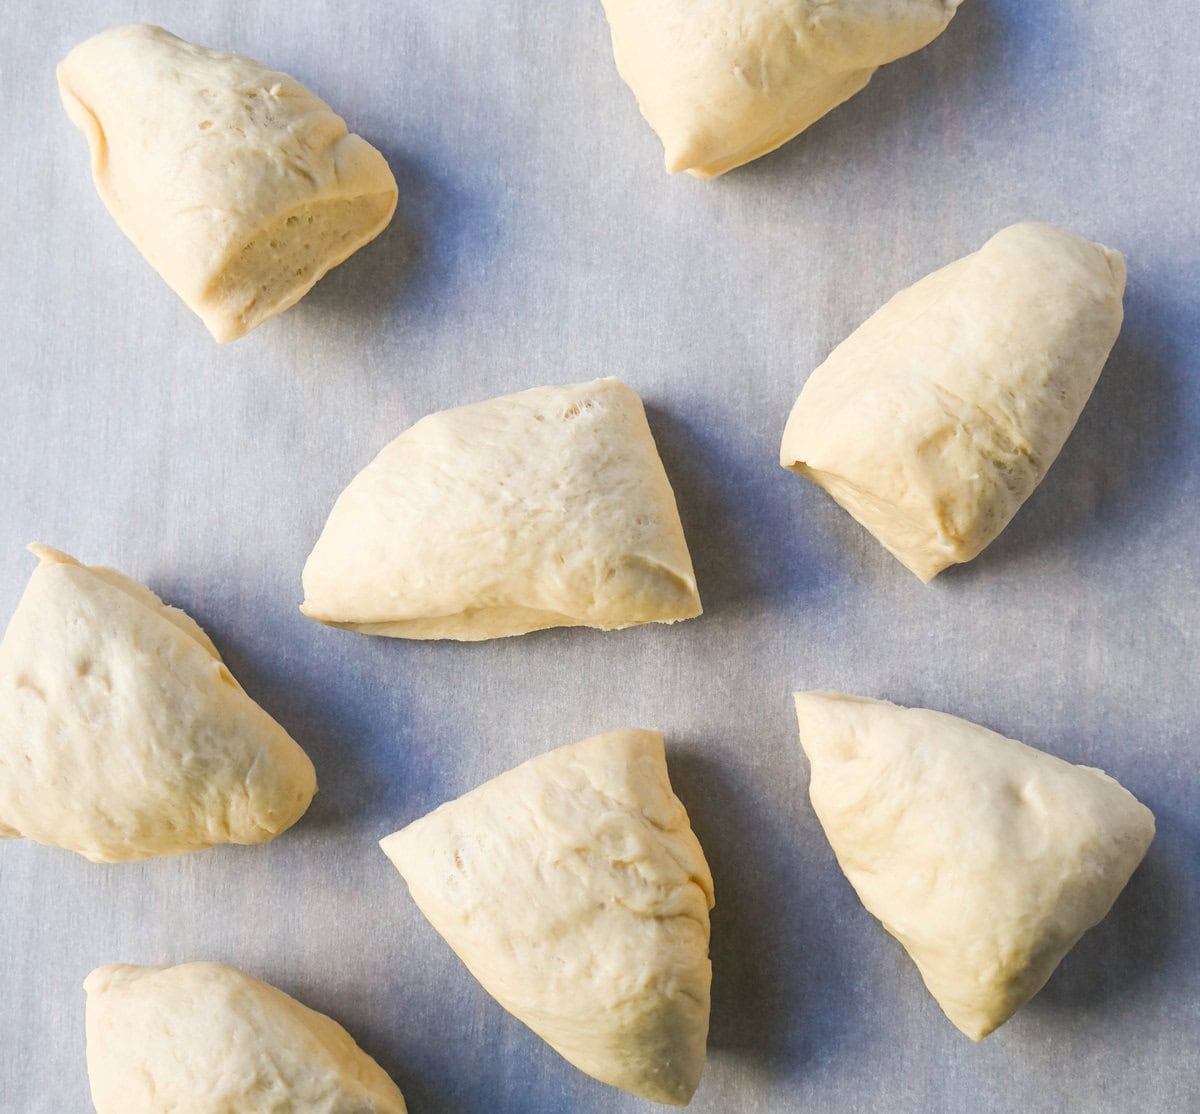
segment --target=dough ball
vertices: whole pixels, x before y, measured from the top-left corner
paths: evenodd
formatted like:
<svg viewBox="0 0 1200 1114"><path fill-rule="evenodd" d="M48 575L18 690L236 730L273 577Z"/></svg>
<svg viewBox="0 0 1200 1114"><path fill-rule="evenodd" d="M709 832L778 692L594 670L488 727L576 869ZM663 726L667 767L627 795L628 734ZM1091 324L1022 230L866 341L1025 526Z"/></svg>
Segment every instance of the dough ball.
<svg viewBox="0 0 1200 1114"><path fill-rule="evenodd" d="M382 155L358 135L348 134L345 122L323 101L293 79L239 55L192 45L155 26L131 25L104 31L74 48L58 68L59 89L68 114L89 140L96 189L117 223L150 264L200 318L218 341L232 341L299 300L324 274L374 238L389 224L397 201L397 185Z"/></svg>
<svg viewBox="0 0 1200 1114"><path fill-rule="evenodd" d="M317 788L312 763L290 736L241 689L202 630L183 612L165 605L148 589L112 569L88 567L46 546L32 546L40 560L0 645L0 838L21 836L79 853L97 862L117 862L196 850L223 843L255 844L274 838L303 816Z"/></svg>
<svg viewBox="0 0 1200 1114"><path fill-rule="evenodd" d="M700 178L711 178L768 153L800 133L866 85L877 67L924 47L944 30L962 0L604 0L618 72L635 94L642 114L664 144L667 172L687 171Z"/></svg>
<svg viewBox="0 0 1200 1114"><path fill-rule="evenodd" d="M795 694L801 742L811 764L811 801L841 867L867 909L897 938L917 965L927 987L952 1023L973 1040L984 1038L1034 996L1085 931L1103 919L1147 851L1156 830L1152 813L1112 778L1097 769L1073 765L952 715L834 693L806 692Z"/></svg>
<svg viewBox="0 0 1200 1114"><path fill-rule="evenodd" d="M589 626L609 630L650 622L674 622L701 614L695 576L673 495L637 394L615 378L577 385L534 389L429 415L394 439L339 497L303 572L304 614L321 622L366 633L420 639L482 640L560 626Z"/></svg>
<svg viewBox="0 0 1200 1114"><path fill-rule="evenodd" d="M93 971L84 984L87 993L86 1030L88 1071L96 1114L309 1114L407 1114L403 1096L391 1079L339 1024L265 983L222 963L198 962L169 967L107 966Z"/></svg>
<svg viewBox="0 0 1200 1114"><path fill-rule="evenodd" d="M683 807L670 788L662 737L654 731L626 730L598 736L541 755L500 776L381 841L382 848L406 880L416 904L492 997L577 1067L601 1081L662 1103L686 1104L695 1092L703 1066L708 1023L711 968L707 953L713 892L711 875Z"/></svg>
<svg viewBox="0 0 1200 1114"><path fill-rule="evenodd" d="M904 565L926 583L949 565L972 560L998 535L1045 476L1078 419L1120 330L1125 264L1119 253L1047 224L1023 223L1001 230L980 249L901 291L850 335L808 379L790 415L782 439L780 463L820 485Z"/></svg>

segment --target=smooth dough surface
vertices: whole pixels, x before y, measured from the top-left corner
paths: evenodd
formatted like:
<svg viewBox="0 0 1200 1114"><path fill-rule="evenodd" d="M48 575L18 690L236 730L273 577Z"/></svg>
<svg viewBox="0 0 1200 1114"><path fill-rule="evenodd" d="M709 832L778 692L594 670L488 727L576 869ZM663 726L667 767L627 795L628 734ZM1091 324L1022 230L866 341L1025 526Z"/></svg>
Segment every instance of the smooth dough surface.
<svg viewBox="0 0 1200 1114"><path fill-rule="evenodd" d="M111 215L144 257L199 317L218 341L231 341L295 303L326 273L380 233L390 220L397 201L397 185L383 156L360 136L352 134L327 104L290 77L241 56L192 45L157 27L133 24L104 31L76 47L58 67L59 90L69 116L88 138L96 187Z"/></svg>
<svg viewBox="0 0 1200 1114"><path fill-rule="evenodd" d="M781 445L781 464L816 482L919 578L927 582L947 566L973 559L1001 532L1056 459L1088 399L1122 325L1125 267L1121 254L1048 224L1022 223L1001 230L978 251L939 270L899 293L849 336L808 379L788 419Z"/></svg>
<svg viewBox="0 0 1200 1114"><path fill-rule="evenodd" d="M0 836L21 836L79 853L97 862L116 862L196 850L221 843L263 843L290 827L306 810L317 788L312 763L290 736L241 689L202 630L183 612L165 605L148 589L112 569L88 567L46 546L32 546L40 560L0 644Z"/></svg>
<svg viewBox="0 0 1200 1114"><path fill-rule="evenodd" d="M323 623L392 637L480 640L566 625L615 629L648 622L674 622L701 614L695 578L674 497L637 394L615 378L581 384L539 388L432 414L402 433L369 464L339 497L303 572L304 614Z"/></svg>
<svg viewBox="0 0 1200 1114"><path fill-rule="evenodd" d="M667 172L687 171L701 178L713 177L777 149L866 85L877 67L924 47L944 30L962 0L602 0L609 21L617 70L636 96L642 114L664 144Z"/></svg>
<svg viewBox="0 0 1200 1114"><path fill-rule="evenodd" d="M685 811L670 787L661 735L651 730L625 730L597 736L538 756L380 841L382 848L406 880L416 904L490 994L577 1067L601 1081L662 1103L687 1104L696 1088L704 1064L711 976L708 949L712 878Z"/></svg>
<svg viewBox="0 0 1200 1114"><path fill-rule="evenodd" d="M1068 763L952 715L834 693L796 693L801 742L811 764L811 801L841 867L867 909L897 938L917 965L928 988L950 1020L974 1041L983 1038L1033 997L1084 932L1103 919L1148 849L1156 828L1151 812L1103 771Z"/></svg>
<svg viewBox="0 0 1200 1114"><path fill-rule="evenodd" d="M87 1065L96 1114L332 1114L407 1114L403 1096L391 1079L340 1025L266 983L222 963L198 962L169 967L106 966L93 971L85 981Z"/></svg>

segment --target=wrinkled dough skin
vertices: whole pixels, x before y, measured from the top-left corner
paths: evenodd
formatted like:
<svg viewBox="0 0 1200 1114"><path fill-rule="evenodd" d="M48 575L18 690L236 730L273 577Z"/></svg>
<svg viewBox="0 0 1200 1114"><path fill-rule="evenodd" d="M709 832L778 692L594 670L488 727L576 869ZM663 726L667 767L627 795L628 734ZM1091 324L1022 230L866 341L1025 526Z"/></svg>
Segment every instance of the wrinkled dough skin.
<svg viewBox="0 0 1200 1114"><path fill-rule="evenodd" d="M642 114L664 144L667 172L687 171L697 177L711 178L775 150L864 87L877 67L924 47L945 29L961 0L602 0L609 20L617 70L636 96Z"/></svg>
<svg viewBox="0 0 1200 1114"><path fill-rule="evenodd" d="M650 622L674 622L701 614L695 577L675 500L637 394L615 378L568 386L539 388L429 415L396 438L353 481L337 501L303 572L304 614L326 624L395 638L479 640L562 626L589 626L609 630Z"/></svg>
<svg viewBox="0 0 1200 1114"><path fill-rule="evenodd" d="M598 736L538 756L381 841L382 848L406 880L416 904L490 994L576 1066L599 1080L659 1102L686 1105L697 1087L704 1060L711 976L708 949L712 878L683 806L671 791L661 735L653 731L629 730Z"/></svg>
<svg viewBox="0 0 1200 1114"><path fill-rule="evenodd" d="M970 561L995 539L1045 476L1079 417L1121 328L1125 269L1123 258L1116 252L1050 225L1025 222L1002 230L975 253L950 264L896 295L853 333L810 375L789 417L781 444L780 463L817 483L925 583L951 564Z"/></svg>
<svg viewBox="0 0 1200 1114"><path fill-rule="evenodd" d="M326 273L380 233L390 221L397 202L397 185L383 156L358 135L349 134L345 123L326 103L291 78L241 56L192 45L155 26L133 25L105 31L76 47L58 68L59 89L68 114L89 140L95 186L113 218L146 259L203 321L217 341L231 341L295 303Z"/></svg>
<svg viewBox="0 0 1200 1114"><path fill-rule="evenodd" d="M88 1075L97 1114L314 1114L407 1114L401 1091L373 1059L363 1052L340 1025L273 987L222 963L201 962L169 967L106 966L93 971L84 983L87 994L86 1025Z"/></svg>
<svg viewBox="0 0 1200 1114"><path fill-rule="evenodd" d="M840 865L865 906L905 948L947 1017L972 1040L982 1039L1034 996L1081 935L1105 916L1151 844L1155 828L1153 814L1118 783L1100 770L1073 765L952 715L834 693L796 693L801 742L811 764L810 799Z"/></svg>
<svg viewBox="0 0 1200 1114"><path fill-rule="evenodd" d="M312 763L290 736L239 687L203 630L186 614L163 604L150 590L111 569L90 568L49 547L32 546L40 560L0 645L0 835L18 835L76 852L97 862L118 862L196 850L223 843L258 843L274 838L303 816L317 788Z"/></svg>

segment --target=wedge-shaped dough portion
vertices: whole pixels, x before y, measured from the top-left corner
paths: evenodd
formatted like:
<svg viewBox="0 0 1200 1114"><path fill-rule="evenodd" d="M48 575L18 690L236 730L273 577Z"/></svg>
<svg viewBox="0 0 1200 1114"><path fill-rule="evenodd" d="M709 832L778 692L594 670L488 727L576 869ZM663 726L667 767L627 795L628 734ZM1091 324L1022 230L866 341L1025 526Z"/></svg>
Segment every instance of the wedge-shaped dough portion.
<svg viewBox="0 0 1200 1114"><path fill-rule="evenodd" d="M582 384L539 388L429 415L391 442L339 497L303 572L304 614L323 623L396 638L482 640L564 625L615 629L648 622L674 622L701 614L695 578L674 497L637 394L615 378Z"/></svg>
<svg viewBox="0 0 1200 1114"><path fill-rule="evenodd" d="M407 1114L403 1095L389 1077L340 1025L275 988L223 963L197 962L170 967L106 966L93 971L85 981L87 1065L96 1114L372 1114Z"/></svg>
<svg viewBox="0 0 1200 1114"><path fill-rule="evenodd" d="M112 569L88 567L46 546L30 547L40 560L0 645L0 836L21 836L77 852L96 862L116 862L189 851L224 843L266 842L292 825L306 810L316 790L314 768L300 746L238 686L205 633L183 612L163 604L151 591Z"/></svg>
<svg viewBox="0 0 1200 1114"><path fill-rule="evenodd" d="M291 78L241 56L192 45L155 26L131 25L105 31L76 47L58 67L59 88L69 117L89 139L95 184L106 207L137 249L200 318L218 341L231 341L295 303L328 271L378 235L390 221L397 201L397 185L383 156L358 135L348 134L346 124L326 103Z"/></svg>
<svg viewBox="0 0 1200 1114"><path fill-rule="evenodd" d="M687 171L700 178L711 178L775 150L867 85L876 68L926 46L944 30L962 0L602 0L609 20L617 70L636 96L641 112L664 144L667 172Z"/></svg>
<svg viewBox="0 0 1200 1114"><path fill-rule="evenodd" d="M811 802L842 868L865 906L906 949L947 1017L972 1040L982 1039L1032 998L1083 933L1104 918L1147 850L1155 830L1153 814L1103 771L1068 763L952 715L833 693L796 693L801 743L811 762Z"/></svg>
<svg viewBox="0 0 1200 1114"><path fill-rule="evenodd" d="M954 262L899 293L840 344L807 381L789 417L782 441L780 463L819 484L902 563L926 583L950 564L972 560L1000 533L1052 465L1081 413L1120 330L1126 267L1119 253L1047 224L1023 223L1002 230L975 253Z"/></svg>
<svg viewBox="0 0 1200 1114"><path fill-rule="evenodd" d="M382 848L406 880L416 904L490 994L576 1066L601 1081L659 1102L686 1105L697 1087L704 1061L711 976L708 950L712 881L702 850L669 783L662 737L654 731L626 730L597 736L536 757L381 841Z"/></svg>

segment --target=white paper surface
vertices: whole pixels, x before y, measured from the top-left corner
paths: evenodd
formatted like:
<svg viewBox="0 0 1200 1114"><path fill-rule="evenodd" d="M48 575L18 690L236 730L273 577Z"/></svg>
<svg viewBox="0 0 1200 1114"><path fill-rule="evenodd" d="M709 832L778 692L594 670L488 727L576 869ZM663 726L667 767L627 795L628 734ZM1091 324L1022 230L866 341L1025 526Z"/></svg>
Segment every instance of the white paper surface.
<svg viewBox="0 0 1200 1114"><path fill-rule="evenodd" d="M534 753L604 730L641 724L665 732L671 772L715 873L713 1014L708 1067L692 1108L698 1112L1181 1111L1200 1109L1200 807L1196 806L1200 447L1196 113L1200 32L1184 0L1137 11L1111 0L967 0L945 34L773 156L711 183L663 174L660 149L616 73L598 4L147 2L6 3L0 51L0 305L4 323L0 383L0 617L10 615L34 563L22 546L37 539L138 576L206 627L242 683L311 753L322 788L307 818L276 843L105 868L22 840L0 846L0 1112L20 1114L87 1112L81 980L97 964L224 959L337 1018L403 1087L413 1113L566 1114L650 1109L576 1072L488 998L418 913L375 840ZM611 634L564 630L480 645L401 643L324 629L299 616L299 571L337 493L390 438L426 412L523 388L617 373L642 395L681 509L707 613L697 622ZM836 343L895 291L1020 218L1056 221L1124 251L1130 265L1125 328L1081 422L1043 486L985 555L924 588L818 490L777 467L778 436L802 381ZM946 1022L902 951L863 910L839 871L812 812L788 694L797 687L830 687L950 711L1116 776L1158 815L1158 839L1108 920L1085 937L1034 1003L978 1047ZM124 239L92 190L85 144L59 107L52 68L71 46L108 25L155 21L191 40L247 53L308 83L390 158L402 192L395 224L286 314L231 346L218 346Z"/></svg>

